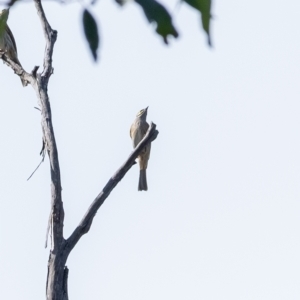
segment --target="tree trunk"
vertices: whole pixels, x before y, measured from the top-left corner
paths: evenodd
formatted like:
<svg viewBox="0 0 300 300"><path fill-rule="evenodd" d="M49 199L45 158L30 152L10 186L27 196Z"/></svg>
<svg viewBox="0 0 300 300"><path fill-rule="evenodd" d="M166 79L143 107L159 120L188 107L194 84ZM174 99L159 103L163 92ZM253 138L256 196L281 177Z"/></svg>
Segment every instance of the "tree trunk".
<svg viewBox="0 0 300 300"><path fill-rule="evenodd" d="M66 241L64 240L60 245L60 247L56 250L51 250L50 253L48 263L48 273L47 277L46 296L46 300L67 300L68 298L67 282L68 278L68 268L65 266L69 253L66 248Z"/></svg>

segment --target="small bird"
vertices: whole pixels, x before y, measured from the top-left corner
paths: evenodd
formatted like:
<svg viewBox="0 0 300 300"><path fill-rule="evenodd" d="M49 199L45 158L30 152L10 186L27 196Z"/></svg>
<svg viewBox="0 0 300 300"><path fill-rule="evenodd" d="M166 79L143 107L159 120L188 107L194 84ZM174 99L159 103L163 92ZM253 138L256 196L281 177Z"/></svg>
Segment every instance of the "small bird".
<svg viewBox="0 0 300 300"><path fill-rule="evenodd" d="M130 136L132 140L134 149L144 137L149 127L149 125L146 121L148 106L147 108L140 110L137 115L135 120L131 126L130 131ZM140 170L139 182L138 187L138 191L147 191L148 189L147 183L146 172L147 167L150 154L151 144L148 144L143 150L138 157L138 159Z"/></svg>
<svg viewBox="0 0 300 300"><path fill-rule="evenodd" d="M11 60L22 67L22 66L18 58L17 52L17 48L14 37L10 29L7 24L7 22L9 14L9 9L3 9L0 13L0 50L4 51ZM23 86L27 86L27 82L21 78L21 79Z"/></svg>

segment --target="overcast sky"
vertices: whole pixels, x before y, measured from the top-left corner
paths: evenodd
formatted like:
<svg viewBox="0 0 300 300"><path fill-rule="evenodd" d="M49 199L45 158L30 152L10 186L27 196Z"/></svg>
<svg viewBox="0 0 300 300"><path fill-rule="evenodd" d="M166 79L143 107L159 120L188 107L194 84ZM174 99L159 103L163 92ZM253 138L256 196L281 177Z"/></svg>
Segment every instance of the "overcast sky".
<svg viewBox="0 0 300 300"><path fill-rule="evenodd" d="M62 5L50 1L44 4L50 25L59 32L53 58L54 73L50 81L49 90L61 169L65 218L65 238L69 236L99 192L132 151L129 128L139 110L149 105L148 120L156 123L160 134L153 144L147 172L149 192L137 192L139 167L134 166L116 188L98 212L89 233L82 238L68 259L69 275L69 296L71 300L169 300L298 300L300 296L300 184L300 106L299 102L300 86L300 1L294 0L284 1L215 1L213 7L212 37L213 49L208 48L197 13L184 4L179 7L176 0L163 1L174 17L180 36L177 40L170 39L170 46L165 46L138 6L131 3L122 8L112 1L99 1L92 11L99 22L101 37L100 62L94 65L83 36L81 21L82 4ZM50 175L48 158L30 181L25 181L40 161L39 153L42 145L40 118L35 94L31 86L23 88L19 78L5 65L0 63L1 94L0 129L1 146L0 167L1 188L0 193L0 288L1 299L44 300L49 249L43 249L50 206ZM10 11L9 23L17 42L20 62L29 73L36 64L42 66L44 39L33 3L17 3Z"/></svg>

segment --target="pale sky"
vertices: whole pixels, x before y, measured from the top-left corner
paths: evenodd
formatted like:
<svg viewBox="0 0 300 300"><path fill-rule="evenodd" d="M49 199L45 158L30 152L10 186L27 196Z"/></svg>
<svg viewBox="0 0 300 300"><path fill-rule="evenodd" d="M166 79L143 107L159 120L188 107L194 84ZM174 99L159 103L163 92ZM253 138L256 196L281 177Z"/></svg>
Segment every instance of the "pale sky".
<svg viewBox="0 0 300 300"><path fill-rule="evenodd" d="M133 167L108 198L96 216L90 232L82 238L68 259L70 300L184 300L300 300L300 141L299 101L300 89L300 4L299 0L275 1L215 1L213 5L212 50L207 46L197 13L184 4L178 8L177 1L163 1L174 17L180 36L178 40L170 39L170 46L165 46L137 5L130 3L122 8L112 1L99 1L92 11L99 22L101 37L100 62L94 65L83 37L81 22L82 4L62 5L48 1L44 6L51 26L59 32L53 59L54 73L50 81L49 90L61 169L65 218L65 238L69 236L99 192L132 151L129 128L139 110L149 105L148 120L156 123L160 134L153 144L147 173L149 192L137 192L138 166ZM1 88L0 133L2 144L0 162L0 207L2 215L0 220L0 281L1 299L44 300L49 249L43 249L50 206L50 175L48 158L29 182L25 181L39 162L42 139L40 120L35 93L31 87L23 88L18 77L5 65L0 63ZM10 11L9 23L17 43L20 62L29 73L35 65L42 65L45 43L33 3L17 3Z"/></svg>

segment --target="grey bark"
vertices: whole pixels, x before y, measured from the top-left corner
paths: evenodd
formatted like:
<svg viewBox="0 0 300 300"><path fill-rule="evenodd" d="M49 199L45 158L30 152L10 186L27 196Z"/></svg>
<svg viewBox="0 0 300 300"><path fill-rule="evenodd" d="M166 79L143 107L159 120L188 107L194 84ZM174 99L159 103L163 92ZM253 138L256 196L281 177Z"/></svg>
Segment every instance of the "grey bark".
<svg viewBox="0 0 300 300"><path fill-rule="evenodd" d="M57 36L57 31L53 30L48 22L42 6L41 0L34 0L35 5L41 24L44 33L46 45L42 72L39 74L37 65L29 75L22 67L8 58L4 52L0 53L0 57L8 66L12 68L17 75L28 82L32 86L36 93L39 106L41 110L41 121L44 146L49 158L50 165L51 185L51 208L48 227L51 232L51 247L48 262L48 270L46 286L46 300L68 300L68 275L69 271L66 265L67 260L70 253L82 236L89 231L94 217L99 209L111 192L135 163L135 160L144 147L156 139L158 132L154 123L151 123L147 132L144 138L133 151L125 162L109 180L103 189L91 204L79 225L75 229L68 239L64 239L63 233L64 217L64 211L61 193L61 180L58 154L52 122L51 108L48 93L48 82L53 72L52 61L52 55Z"/></svg>

